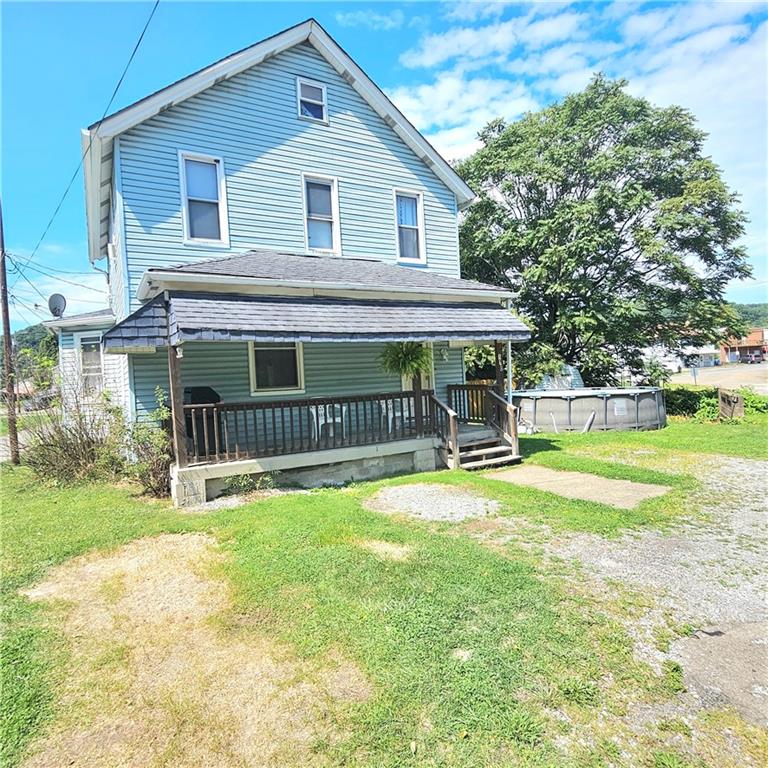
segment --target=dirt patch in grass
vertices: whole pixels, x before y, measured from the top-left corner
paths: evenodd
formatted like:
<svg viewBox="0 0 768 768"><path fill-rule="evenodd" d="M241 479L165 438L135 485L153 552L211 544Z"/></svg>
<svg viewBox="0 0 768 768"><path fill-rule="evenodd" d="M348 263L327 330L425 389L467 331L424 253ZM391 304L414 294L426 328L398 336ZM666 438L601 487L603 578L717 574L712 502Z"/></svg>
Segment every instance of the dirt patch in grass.
<svg viewBox="0 0 768 768"><path fill-rule="evenodd" d="M425 520L455 522L471 518L483 517L497 512L501 506L498 502L483 497L466 490L449 485L420 483L384 487L365 503L368 508L389 513L399 513Z"/></svg>
<svg viewBox="0 0 768 768"><path fill-rule="evenodd" d="M34 743L24 767L75 765L87 768L99 766L253 766L325 765L322 748L344 737L344 711L371 695L370 685L358 668L339 656L314 665L296 660L287 648L232 623L225 627L219 619L231 606L226 584L210 575L223 558L211 537L199 534L162 536L136 541L112 553L80 557L52 570L47 580L24 593L33 600L53 601L71 646L71 661L57 701L57 718L50 732Z"/></svg>
<svg viewBox="0 0 768 768"><path fill-rule="evenodd" d="M397 561L405 561L409 556L411 551L411 547L407 545L402 545L380 540L359 540L357 543L360 547L382 558Z"/></svg>

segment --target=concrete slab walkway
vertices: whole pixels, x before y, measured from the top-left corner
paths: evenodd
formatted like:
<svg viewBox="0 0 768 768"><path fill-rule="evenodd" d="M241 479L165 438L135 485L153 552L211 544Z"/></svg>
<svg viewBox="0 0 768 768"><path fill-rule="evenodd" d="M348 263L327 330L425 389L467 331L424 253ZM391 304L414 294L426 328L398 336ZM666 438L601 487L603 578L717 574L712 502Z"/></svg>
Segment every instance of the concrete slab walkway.
<svg viewBox="0 0 768 768"><path fill-rule="evenodd" d="M668 486L605 478L590 474L568 471L561 471L530 464L520 466L489 474L490 478L554 493L569 498L595 502L626 509L633 509L645 500L661 496L671 490Z"/></svg>

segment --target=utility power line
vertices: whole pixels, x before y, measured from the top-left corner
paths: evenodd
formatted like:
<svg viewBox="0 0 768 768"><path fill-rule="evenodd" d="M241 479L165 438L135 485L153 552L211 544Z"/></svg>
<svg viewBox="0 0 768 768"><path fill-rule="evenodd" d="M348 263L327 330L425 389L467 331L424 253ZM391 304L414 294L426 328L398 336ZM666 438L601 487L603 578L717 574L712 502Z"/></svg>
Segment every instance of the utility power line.
<svg viewBox="0 0 768 768"><path fill-rule="evenodd" d="M33 270L59 281L65 283L72 285L79 288L102 294L107 294L107 288L100 289L78 283L50 273L38 267L27 264L24 268ZM22 268L14 258L10 254L6 252L7 255L14 267L14 271L23 276L22 272Z"/></svg>
<svg viewBox="0 0 768 768"><path fill-rule="evenodd" d="M68 195L77 176L83 165L85 158L89 154L93 140L93 132L91 132L89 142L63 193L38 241L30 255L25 262L24 267L33 259L55 220L65 200ZM109 112L118 91L136 54L159 4L160 0L155 0L153 7L141 32L103 113L96 126L97 130ZM13 287L18 280L14 281ZM20 277L24 277L23 272Z"/></svg>

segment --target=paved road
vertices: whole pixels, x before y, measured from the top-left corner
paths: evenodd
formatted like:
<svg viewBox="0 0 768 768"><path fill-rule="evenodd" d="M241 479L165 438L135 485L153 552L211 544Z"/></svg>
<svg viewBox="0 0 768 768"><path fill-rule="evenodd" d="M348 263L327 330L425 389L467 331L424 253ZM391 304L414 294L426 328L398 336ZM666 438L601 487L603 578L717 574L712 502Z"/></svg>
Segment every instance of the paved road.
<svg viewBox="0 0 768 768"><path fill-rule="evenodd" d="M768 394L768 361L760 364L734 364L704 368L698 368L696 372L697 383L701 385L716 386L731 388L750 387L760 394ZM670 383L679 384L694 384L693 373L689 369L673 376Z"/></svg>

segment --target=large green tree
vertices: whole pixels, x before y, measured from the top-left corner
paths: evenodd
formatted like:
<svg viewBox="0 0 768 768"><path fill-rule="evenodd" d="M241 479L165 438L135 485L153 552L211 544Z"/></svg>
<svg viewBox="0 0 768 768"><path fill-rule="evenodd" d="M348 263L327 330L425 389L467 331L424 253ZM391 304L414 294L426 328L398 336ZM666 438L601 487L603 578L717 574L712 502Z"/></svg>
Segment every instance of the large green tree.
<svg viewBox="0 0 768 768"><path fill-rule="evenodd" d="M480 197L467 213L460 230L463 272L468 276L509 287L516 296L516 309L533 326L532 344L519 355L517 368L523 379L532 380L542 369L565 362L579 366L588 384L615 382L620 367L641 370L641 349L656 344L672 349L717 341L740 328L740 319L723 298L728 281L750 275L744 249L737 244L747 220L715 163L703 153L704 133L696 127L694 116L680 107L659 108L626 92L626 81L611 81L597 74L584 91L509 125L495 120L481 132L482 147L457 168Z"/></svg>

